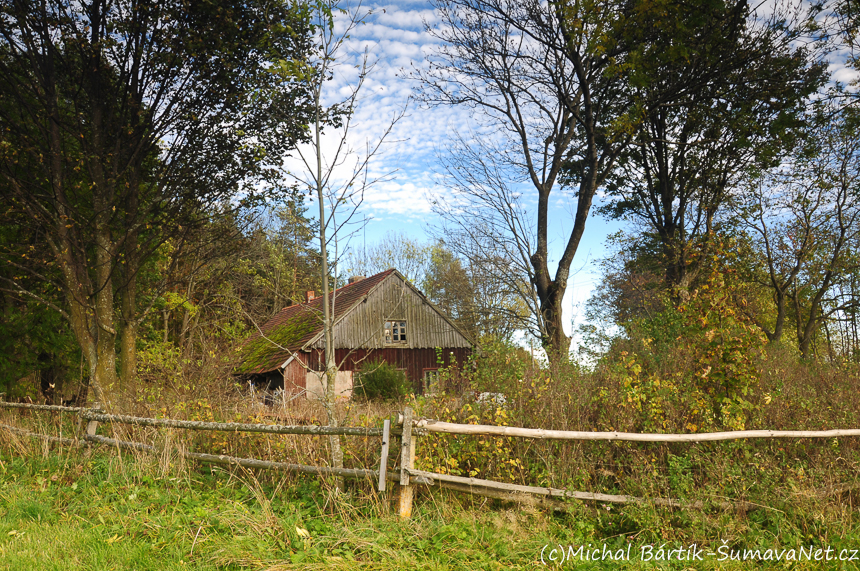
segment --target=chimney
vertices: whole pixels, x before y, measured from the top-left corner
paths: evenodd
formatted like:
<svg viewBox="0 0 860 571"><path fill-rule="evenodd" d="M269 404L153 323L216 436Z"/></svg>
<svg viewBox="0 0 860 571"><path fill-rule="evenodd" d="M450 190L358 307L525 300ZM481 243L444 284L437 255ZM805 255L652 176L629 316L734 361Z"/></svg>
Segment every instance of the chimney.
<svg viewBox="0 0 860 571"><path fill-rule="evenodd" d="M314 298L315 300L315 292L312 290L306 292L306 303L312 301Z"/></svg>
<svg viewBox="0 0 860 571"><path fill-rule="evenodd" d="M357 276L353 276L348 279L348 284L353 284L362 281L366 277L362 275L355 275Z"/></svg>

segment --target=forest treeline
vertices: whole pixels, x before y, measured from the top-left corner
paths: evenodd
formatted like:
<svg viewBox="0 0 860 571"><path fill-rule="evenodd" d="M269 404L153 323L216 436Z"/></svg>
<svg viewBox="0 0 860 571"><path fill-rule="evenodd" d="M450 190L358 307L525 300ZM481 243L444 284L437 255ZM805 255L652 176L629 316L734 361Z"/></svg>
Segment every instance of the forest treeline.
<svg viewBox="0 0 860 571"><path fill-rule="evenodd" d="M766 15L740 0L689 3L617 0L584 3L437 0L438 25L427 30L440 41L431 66L415 73L417 96L429 105L467 105L498 137L457 134L442 161L446 187L435 207L440 223L427 243L394 233L371 245L331 236L327 277L340 286L350 277L396 267L480 344L511 343L521 332L539 341L553 366L575 359L591 368L614 350L630 371L684 341L701 364L699 390L733 397L746 392L755 378L749 357L770 345L785 347L805 360L860 361L860 106L855 83L841 84L833 70L858 72L858 8L845 0L822 4L776 3ZM277 311L322 288L320 231L307 188L284 181L283 158L310 139L312 123L334 131L345 123L343 107L321 108L312 91L319 6L290 1L189 4L124 0L108 3L54 0L38 5L5 3L0 28L0 296L0 391L12 396L87 398L89 389L149 390L190 377L228 375L242 340ZM563 302L574 254L593 214L625 221L588 308L590 323L580 330L580 355L570 355ZM560 198L571 207L559 235L550 211ZM559 259L554 261L550 241L563 235Z"/></svg>

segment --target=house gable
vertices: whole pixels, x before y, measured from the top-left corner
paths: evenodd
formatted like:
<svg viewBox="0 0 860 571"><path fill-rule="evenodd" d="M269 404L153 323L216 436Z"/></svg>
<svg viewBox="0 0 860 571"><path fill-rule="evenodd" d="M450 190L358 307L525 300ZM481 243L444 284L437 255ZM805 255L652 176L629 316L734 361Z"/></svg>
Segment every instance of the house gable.
<svg viewBox="0 0 860 571"><path fill-rule="evenodd" d="M473 344L457 327L416 288L407 282L399 272L393 271L378 285L368 291L366 296L352 306L335 325L333 336L336 349L424 349L447 348L470 348ZM385 336L385 322L391 323L390 332L393 327L398 327L398 336L400 325L405 323L405 341L391 337L387 342ZM324 349L324 340L321 335L309 345L315 349Z"/></svg>

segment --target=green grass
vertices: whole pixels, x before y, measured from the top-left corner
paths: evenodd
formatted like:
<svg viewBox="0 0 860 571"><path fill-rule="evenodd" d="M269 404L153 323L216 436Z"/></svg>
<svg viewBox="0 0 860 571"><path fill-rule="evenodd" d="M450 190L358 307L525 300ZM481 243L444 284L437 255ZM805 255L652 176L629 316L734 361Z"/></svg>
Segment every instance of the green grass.
<svg viewBox="0 0 860 571"><path fill-rule="evenodd" d="M329 569L531 569L539 567L544 545L605 545L614 551L631 546L633 561L622 565L630 569L859 569L860 562L722 562L715 556L700 562L638 560L643 545L677 548L696 543L702 548L716 550L724 539L732 549L832 548L836 550L860 548L860 516L853 496L824 502L798 496L744 515L723 510L687 511L638 506L616 507L571 504L568 514L553 514L528 507L505 505L461 495L419 492L413 520L401 521L393 513L393 498L382 498L359 486L337 497L316 479L276 480L272 473L227 472L206 467L161 466L153 457L118 456L108 451L33 454L23 457L0 451L0 569L20 570ZM615 569L618 562L570 561L559 568Z"/></svg>

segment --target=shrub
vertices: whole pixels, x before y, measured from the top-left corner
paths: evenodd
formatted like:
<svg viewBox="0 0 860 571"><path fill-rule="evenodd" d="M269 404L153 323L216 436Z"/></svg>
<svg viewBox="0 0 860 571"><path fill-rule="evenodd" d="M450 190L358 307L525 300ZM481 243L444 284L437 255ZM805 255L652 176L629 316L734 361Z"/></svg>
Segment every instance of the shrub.
<svg viewBox="0 0 860 571"><path fill-rule="evenodd" d="M691 431L721 429L743 430L751 416L752 401L759 385L767 340L761 331L745 313L746 302L726 264L729 254L718 248L708 272L692 292L678 292L676 305L667 302L664 311L625 323L626 336L602 362L602 373L607 381L600 396L602 410L614 403L627 411L628 431Z"/></svg>
<svg viewBox="0 0 860 571"><path fill-rule="evenodd" d="M353 393L356 398L362 400L396 400L410 393L410 387L405 373L384 361L370 361L364 363L356 374Z"/></svg>
<svg viewBox="0 0 860 571"><path fill-rule="evenodd" d="M515 346L511 343L495 339L487 339L482 343L480 352L473 353L471 372L468 385L477 393L500 393L510 396L519 388L527 371L535 369L537 365L526 350Z"/></svg>

